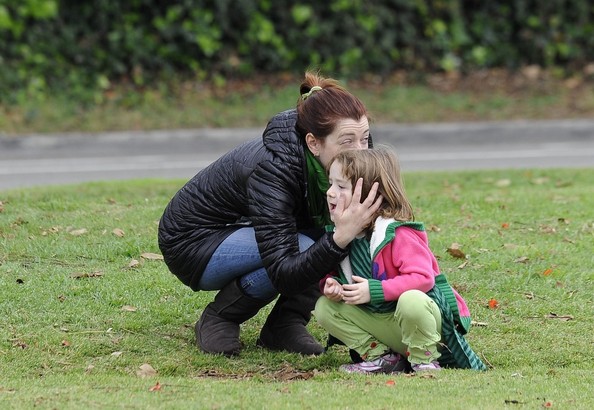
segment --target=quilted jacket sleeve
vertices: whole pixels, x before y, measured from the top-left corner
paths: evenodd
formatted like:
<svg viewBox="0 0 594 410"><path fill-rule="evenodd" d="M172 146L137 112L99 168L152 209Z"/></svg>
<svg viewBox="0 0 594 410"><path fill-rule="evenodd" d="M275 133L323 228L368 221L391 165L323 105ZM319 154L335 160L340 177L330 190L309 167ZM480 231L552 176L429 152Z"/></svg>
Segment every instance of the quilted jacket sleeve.
<svg viewBox="0 0 594 410"><path fill-rule="evenodd" d="M297 165L284 162L282 167L272 162L267 162L255 169L248 186L249 198L249 211L263 262L273 284L280 293L287 294L297 293L304 290L307 286L318 281L336 267L342 258L346 257L346 251L337 246L332 239L332 233L326 233L304 252L300 252L297 234L298 230L295 216L297 208L303 206L303 196L293 179L298 171L290 168Z"/></svg>

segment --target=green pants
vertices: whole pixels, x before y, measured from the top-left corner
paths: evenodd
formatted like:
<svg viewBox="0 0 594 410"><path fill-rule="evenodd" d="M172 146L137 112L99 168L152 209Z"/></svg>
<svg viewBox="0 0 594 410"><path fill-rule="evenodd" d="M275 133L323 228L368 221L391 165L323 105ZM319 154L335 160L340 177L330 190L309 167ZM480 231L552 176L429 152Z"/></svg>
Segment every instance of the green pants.
<svg viewBox="0 0 594 410"><path fill-rule="evenodd" d="M390 350L406 356L411 364L435 362L440 356L438 346L441 339L441 316L439 308L433 300L425 293L417 290L411 290L402 294L398 300L395 312L376 313L369 310L363 305L348 305L342 302L334 302L323 296L317 300L314 314L319 323L332 335L340 340L349 348L354 350L365 360L373 360Z"/></svg>

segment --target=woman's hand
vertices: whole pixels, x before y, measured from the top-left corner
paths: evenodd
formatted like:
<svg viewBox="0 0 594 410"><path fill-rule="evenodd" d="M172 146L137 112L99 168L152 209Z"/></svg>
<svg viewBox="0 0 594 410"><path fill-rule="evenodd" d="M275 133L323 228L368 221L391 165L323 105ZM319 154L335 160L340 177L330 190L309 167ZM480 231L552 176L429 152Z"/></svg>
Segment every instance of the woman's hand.
<svg viewBox="0 0 594 410"><path fill-rule="evenodd" d="M323 293L326 297L335 302L338 302L342 300L342 287L338 281L332 278L327 278L325 282Z"/></svg>
<svg viewBox="0 0 594 410"><path fill-rule="evenodd" d="M374 183L367 197L363 202L361 202L362 180L361 177L356 184L350 204L345 208L344 200L343 196L339 198L334 213L334 220L335 228L333 236L334 242L340 247L344 249L355 237L371 224L375 214L381 205L383 198L381 195L377 195L378 183Z"/></svg>
<svg viewBox="0 0 594 410"><path fill-rule="evenodd" d="M367 303L371 301L371 297L370 293L368 280L359 276L354 275L352 276L353 282L352 284L346 284L342 286L342 299L346 304L350 304L357 305Z"/></svg>

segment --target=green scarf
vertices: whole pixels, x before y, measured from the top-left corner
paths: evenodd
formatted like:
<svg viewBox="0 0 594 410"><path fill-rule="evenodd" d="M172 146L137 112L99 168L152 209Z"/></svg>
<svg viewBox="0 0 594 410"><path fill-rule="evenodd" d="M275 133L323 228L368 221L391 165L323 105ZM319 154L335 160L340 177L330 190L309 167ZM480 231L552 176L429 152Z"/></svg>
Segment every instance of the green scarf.
<svg viewBox="0 0 594 410"><path fill-rule="evenodd" d="M329 188L329 184L328 177L325 170L319 162L309 150L305 147L305 153L307 164L307 182L308 208L316 227L323 227L332 224L329 214L326 198L326 193Z"/></svg>

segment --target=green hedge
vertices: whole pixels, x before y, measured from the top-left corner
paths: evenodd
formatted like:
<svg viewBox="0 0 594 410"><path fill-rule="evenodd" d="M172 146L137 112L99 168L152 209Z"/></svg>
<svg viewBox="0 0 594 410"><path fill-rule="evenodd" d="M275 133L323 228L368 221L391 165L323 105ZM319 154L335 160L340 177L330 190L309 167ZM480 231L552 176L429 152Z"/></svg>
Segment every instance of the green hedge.
<svg viewBox="0 0 594 410"><path fill-rule="evenodd" d="M594 60L594 5L588 0L375 0L288 1L284 0L125 0L76 1L72 0L0 0L0 100L15 101L24 98L40 98L59 89L77 97L108 88L112 82L128 81L137 86L143 86L157 80L168 80L175 75L203 79L209 77L248 76L256 72L300 72L309 67L319 67L327 74L353 78L365 73L386 74L398 69L430 71L465 71L489 67L513 68L525 65L579 67Z"/></svg>

